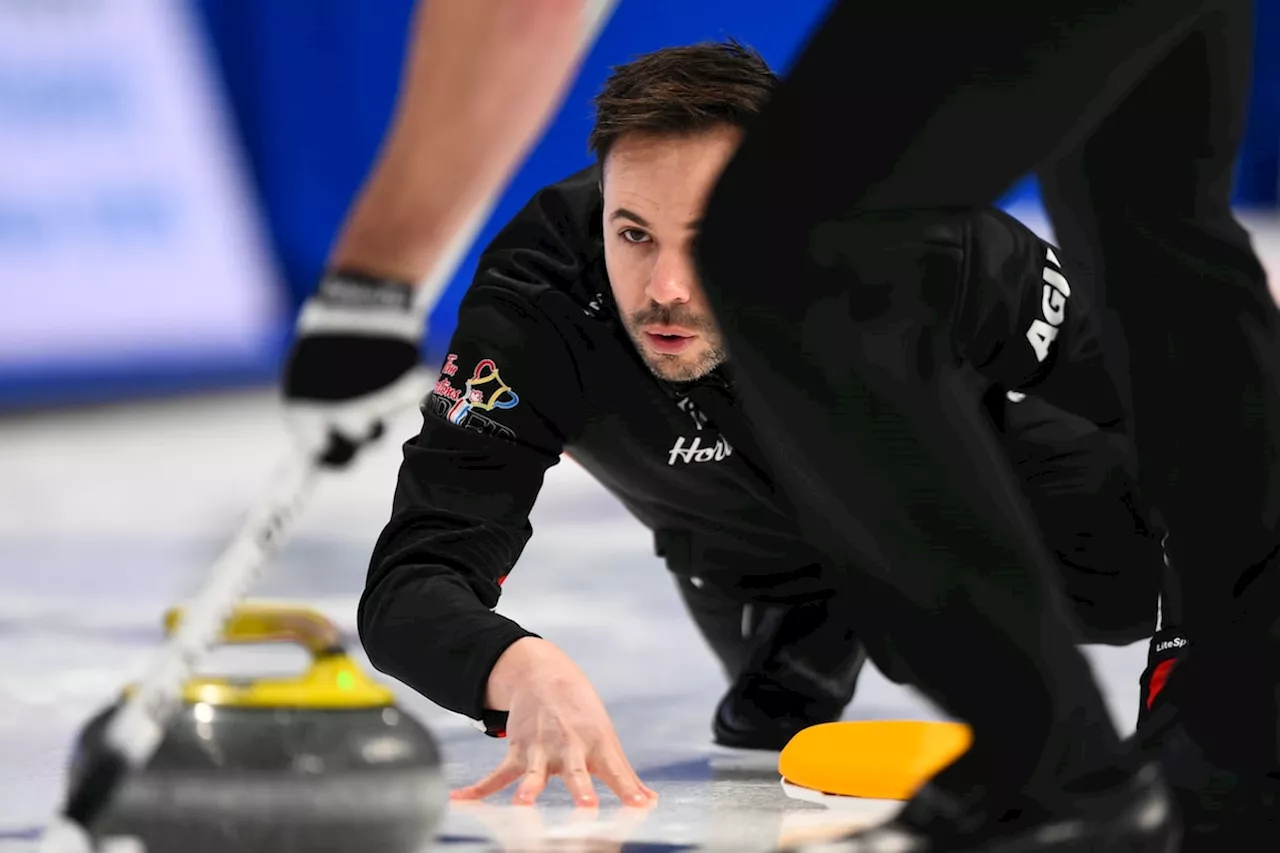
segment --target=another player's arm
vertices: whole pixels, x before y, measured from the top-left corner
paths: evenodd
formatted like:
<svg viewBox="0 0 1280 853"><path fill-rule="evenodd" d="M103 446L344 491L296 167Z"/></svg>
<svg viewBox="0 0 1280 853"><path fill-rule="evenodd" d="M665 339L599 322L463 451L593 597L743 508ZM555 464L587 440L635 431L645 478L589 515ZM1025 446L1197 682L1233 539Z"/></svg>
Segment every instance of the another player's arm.
<svg viewBox="0 0 1280 853"><path fill-rule="evenodd" d="M422 0L416 9L412 35L394 118L376 163L347 218L331 256L330 266L412 284L422 280L474 209L505 184L542 130L578 65L586 11L601 4L577 0Z"/></svg>
<svg viewBox="0 0 1280 853"><path fill-rule="evenodd" d="M361 448L381 436L385 419L421 397L420 347L424 315L436 304L466 241L542 129L578 63L582 45L591 43L613 0L422 0L416 11L397 104L379 156L349 213L318 285L300 311L282 382L288 422L298 447L334 469L349 466Z"/></svg>
<svg viewBox="0 0 1280 853"><path fill-rule="evenodd" d="M956 337L962 356L984 375L1007 390L1032 393L1059 408L1085 418L1108 430L1121 429L1124 419L1123 400L1103 357L1099 318L1080 288L1072 285L1061 251L1042 240L1017 219L991 208L974 214L966 220L964 275L956 319Z"/></svg>

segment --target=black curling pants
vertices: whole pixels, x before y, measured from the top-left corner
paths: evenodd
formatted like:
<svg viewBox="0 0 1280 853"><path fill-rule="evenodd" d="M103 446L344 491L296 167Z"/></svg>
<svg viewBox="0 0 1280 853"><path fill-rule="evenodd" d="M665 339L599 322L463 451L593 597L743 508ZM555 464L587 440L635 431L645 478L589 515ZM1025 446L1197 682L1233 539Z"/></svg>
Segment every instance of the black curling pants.
<svg viewBox="0 0 1280 853"><path fill-rule="evenodd" d="M1247 0L1046 0L1024 3L837 2L725 172L708 205L698 250L704 285L725 333L747 419L812 540L853 574L857 625L884 624L913 685L975 728L975 745L950 773L1052 798L1062 776L1112 759L1119 740L1077 641L1041 534L981 402L982 384L959 363L939 294L909 282L887 283L873 273L885 220L928 222L931 210L991 204L1022 175L1042 168L1051 178L1051 207L1064 228L1064 254L1079 251L1109 324L1107 345L1130 396L1143 494L1168 521L1175 561L1223 603L1204 609L1206 633L1225 638L1224 613L1256 640L1274 616L1276 596L1249 594L1275 585L1276 516L1280 508L1274 460L1280 436L1280 320L1248 241L1227 208L1230 173L1246 93L1251 7Z"/></svg>

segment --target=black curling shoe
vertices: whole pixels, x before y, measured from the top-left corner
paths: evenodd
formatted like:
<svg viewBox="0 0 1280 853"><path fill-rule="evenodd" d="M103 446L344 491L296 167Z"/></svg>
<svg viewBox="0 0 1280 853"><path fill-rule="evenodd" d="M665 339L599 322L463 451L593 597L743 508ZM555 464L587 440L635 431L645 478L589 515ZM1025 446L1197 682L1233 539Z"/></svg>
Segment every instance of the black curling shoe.
<svg viewBox="0 0 1280 853"><path fill-rule="evenodd" d="M982 803L966 803L960 798L927 784L892 821L841 839L787 849L786 853L1009 853L1176 853L1182 835L1171 797L1156 766L1149 764L1127 781L1107 791L1076 800L1070 813L1052 814L1034 810L985 811Z"/></svg>

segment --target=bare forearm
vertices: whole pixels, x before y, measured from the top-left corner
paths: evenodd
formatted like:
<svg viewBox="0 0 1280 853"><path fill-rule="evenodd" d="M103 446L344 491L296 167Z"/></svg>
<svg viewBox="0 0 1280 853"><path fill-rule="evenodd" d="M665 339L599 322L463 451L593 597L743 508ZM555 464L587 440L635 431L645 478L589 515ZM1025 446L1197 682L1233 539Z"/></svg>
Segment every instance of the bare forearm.
<svg viewBox="0 0 1280 853"><path fill-rule="evenodd" d="M396 113L377 163L350 213L330 259L333 265L354 268L408 282L421 282L453 236L465 225L471 213L508 181L558 105L565 84L577 67L585 21L584 0L424 0L419 6Z"/></svg>

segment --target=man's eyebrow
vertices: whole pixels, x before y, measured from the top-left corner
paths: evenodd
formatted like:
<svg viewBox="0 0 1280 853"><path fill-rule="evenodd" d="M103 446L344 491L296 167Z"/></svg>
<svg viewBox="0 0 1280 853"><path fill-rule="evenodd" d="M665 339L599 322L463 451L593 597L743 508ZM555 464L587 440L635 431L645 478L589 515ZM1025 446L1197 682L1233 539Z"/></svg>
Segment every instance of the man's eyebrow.
<svg viewBox="0 0 1280 853"><path fill-rule="evenodd" d="M626 218L631 220L643 227L651 227L649 222L639 215L629 209L623 208L618 208L610 214L609 219L611 222L621 218Z"/></svg>
<svg viewBox="0 0 1280 853"><path fill-rule="evenodd" d="M621 218L629 219L641 226L647 228L652 227L649 222L635 212L625 208L618 208L610 214L609 219L611 222ZM704 220L700 218L687 223L685 227L690 230L700 230Z"/></svg>

